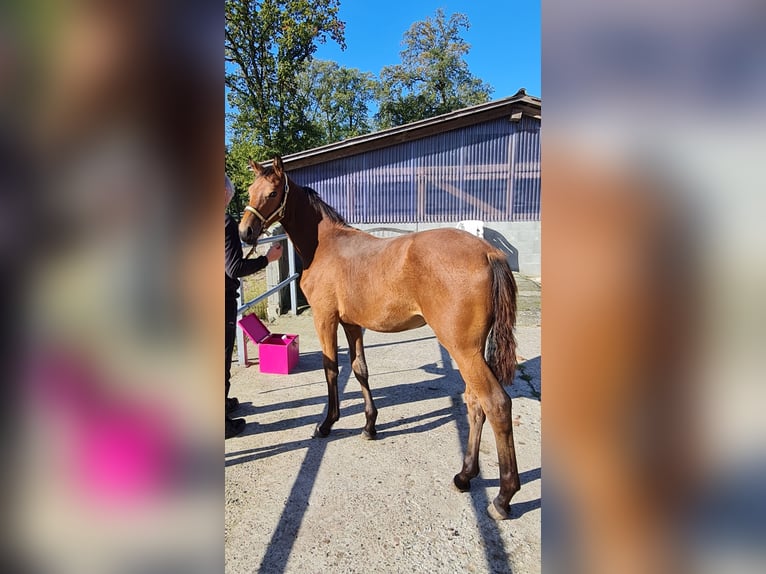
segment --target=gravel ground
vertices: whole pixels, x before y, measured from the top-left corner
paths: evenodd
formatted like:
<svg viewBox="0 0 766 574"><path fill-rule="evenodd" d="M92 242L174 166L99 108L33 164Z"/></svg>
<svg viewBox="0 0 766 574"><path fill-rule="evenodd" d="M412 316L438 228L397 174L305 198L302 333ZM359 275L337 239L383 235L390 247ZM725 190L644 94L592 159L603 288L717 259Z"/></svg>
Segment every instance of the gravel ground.
<svg viewBox="0 0 766 574"><path fill-rule="evenodd" d="M364 422L363 399L349 366L344 336L339 335L341 416L328 439L311 438L316 424L321 421L327 400L319 346L309 311L296 317L283 317L269 328L274 333L299 333L301 357L296 371L287 376L260 374L257 365L234 369L232 392L243 404L236 414L249 422L243 435L226 441L225 571L229 574L447 572L540 572L541 458L540 447L540 291L537 283L517 276L520 291L517 333L520 366L514 385L507 390L513 398L514 432L522 487L512 500L510 521L495 522L486 513L486 508L499 489L497 457L491 426L485 424L480 454L481 474L473 481L470 493L459 493L452 485L452 477L460 468L468 431L460 373L428 327L397 334L365 333L370 384L378 409L378 440L366 441L359 438ZM258 357L254 347L249 356Z"/></svg>

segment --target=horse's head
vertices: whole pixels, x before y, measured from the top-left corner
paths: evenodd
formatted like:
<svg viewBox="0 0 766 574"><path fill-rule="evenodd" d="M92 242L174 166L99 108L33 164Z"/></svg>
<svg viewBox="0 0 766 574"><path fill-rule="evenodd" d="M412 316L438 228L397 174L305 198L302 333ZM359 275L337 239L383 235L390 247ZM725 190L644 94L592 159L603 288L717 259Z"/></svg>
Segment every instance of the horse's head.
<svg viewBox="0 0 766 574"><path fill-rule="evenodd" d="M254 181L248 189L249 201L239 226L240 239L249 244L255 244L261 233L271 225L279 221L283 217L289 190L288 178L285 174L281 158L277 155L273 160L271 167L267 168L251 160L249 164L255 175Z"/></svg>

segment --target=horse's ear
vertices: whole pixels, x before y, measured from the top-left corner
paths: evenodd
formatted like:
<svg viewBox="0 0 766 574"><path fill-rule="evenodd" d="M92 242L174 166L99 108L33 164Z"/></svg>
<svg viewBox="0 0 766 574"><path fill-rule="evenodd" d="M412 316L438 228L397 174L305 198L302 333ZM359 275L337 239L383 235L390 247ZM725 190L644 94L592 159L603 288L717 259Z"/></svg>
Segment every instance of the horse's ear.
<svg viewBox="0 0 766 574"><path fill-rule="evenodd" d="M249 165L252 171L257 175L263 175L264 171L264 170L261 165L251 159L249 159Z"/></svg>
<svg viewBox="0 0 766 574"><path fill-rule="evenodd" d="M277 176L281 178L284 172L283 163L281 157L278 155L273 158L273 166L274 172Z"/></svg>

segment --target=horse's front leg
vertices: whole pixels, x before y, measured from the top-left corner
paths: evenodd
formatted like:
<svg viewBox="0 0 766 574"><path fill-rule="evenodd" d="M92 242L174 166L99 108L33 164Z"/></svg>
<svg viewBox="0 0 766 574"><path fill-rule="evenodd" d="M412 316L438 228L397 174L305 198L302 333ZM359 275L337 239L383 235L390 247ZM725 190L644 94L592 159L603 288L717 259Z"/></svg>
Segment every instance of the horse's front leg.
<svg viewBox="0 0 766 574"><path fill-rule="evenodd" d="M315 326L323 354L323 364L328 390L328 405L325 420L316 428L314 436L325 437L329 435L332 426L340 417L337 379L339 371L337 357L337 331L339 320L335 317L323 317L316 313L314 317Z"/></svg>

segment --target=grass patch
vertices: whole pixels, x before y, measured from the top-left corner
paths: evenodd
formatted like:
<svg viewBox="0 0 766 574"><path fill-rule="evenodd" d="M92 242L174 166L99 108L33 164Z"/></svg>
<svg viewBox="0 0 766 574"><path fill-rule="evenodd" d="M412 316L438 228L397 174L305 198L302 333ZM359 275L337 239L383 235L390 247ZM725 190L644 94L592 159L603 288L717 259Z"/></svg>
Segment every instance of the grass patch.
<svg viewBox="0 0 766 574"><path fill-rule="evenodd" d="M247 277L241 278L241 291L243 295L243 301L246 303L266 291L266 272L263 270ZM264 300L245 311L244 316L254 314L265 323L267 318L267 301ZM247 353L257 353L257 346L252 343L246 335L245 338L245 344L250 346ZM238 352L238 346L235 340L233 355L235 361L237 361Z"/></svg>
<svg viewBox="0 0 766 574"><path fill-rule="evenodd" d="M266 273L265 270L241 279L241 287L244 299L244 302L248 302L266 291ZM260 320L267 320L267 300L263 300L246 311L244 315L256 314Z"/></svg>

